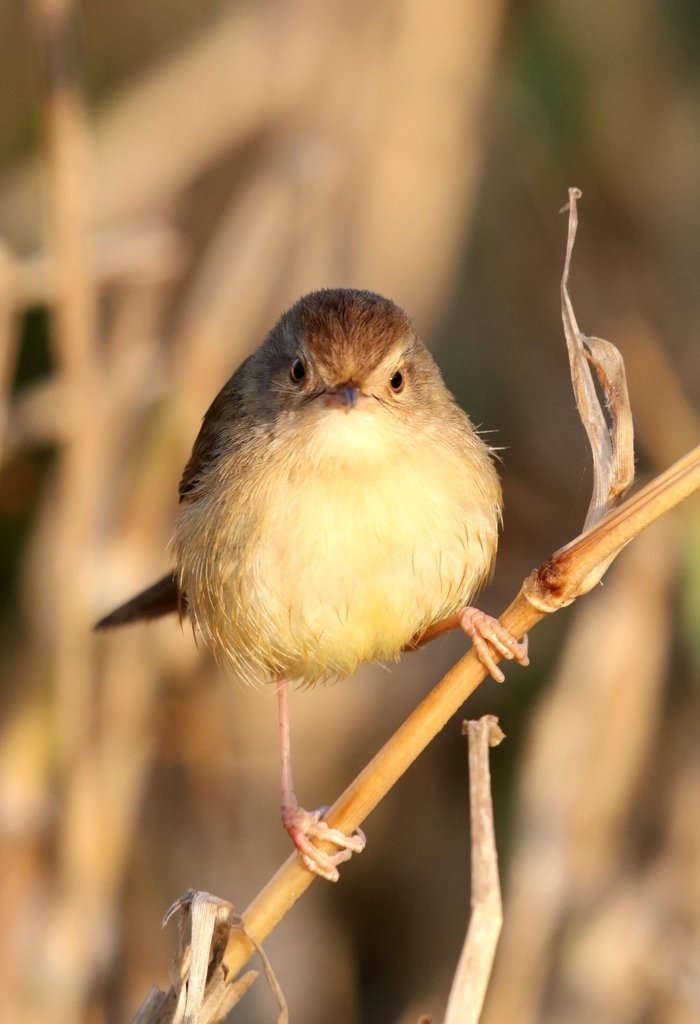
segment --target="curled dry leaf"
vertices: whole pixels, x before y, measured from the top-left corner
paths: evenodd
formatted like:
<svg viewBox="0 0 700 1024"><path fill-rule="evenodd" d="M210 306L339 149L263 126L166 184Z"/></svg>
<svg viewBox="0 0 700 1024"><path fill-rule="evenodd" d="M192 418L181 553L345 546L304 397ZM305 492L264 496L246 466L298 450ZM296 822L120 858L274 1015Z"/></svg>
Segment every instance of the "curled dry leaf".
<svg viewBox="0 0 700 1024"><path fill-rule="evenodd" d="M579 329L568 288L571 260L578 224L577 201L581 196L580 190L572 187L569 191L569 223L565 261L561 284L562 318L569 356L572 383L579 413L590 443L593 459L593 491L583 530L587 530L617 504L634 479L634 432L623 358L617 348L605 339L585 336ZM610 420L609 426L599 399L591 373L591 366L595 371Z"/></svg>

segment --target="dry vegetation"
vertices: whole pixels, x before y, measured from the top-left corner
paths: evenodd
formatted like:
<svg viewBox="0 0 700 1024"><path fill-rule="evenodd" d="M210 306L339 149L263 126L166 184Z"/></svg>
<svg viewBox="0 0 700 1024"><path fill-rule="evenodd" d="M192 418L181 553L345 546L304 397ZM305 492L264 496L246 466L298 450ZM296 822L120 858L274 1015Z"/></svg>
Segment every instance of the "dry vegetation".
<svg viewBox="0 0 700 1024"><path fill-rule="evenodd" d="M556 306L564 227L554 212L571 180L586 191L586 213L573 282L580 321L619 345L627 366L642 477L658 472L699 442L700 362L697 292L700 98L689 72L700 25L677 4L605 3L462 4L459 0L212 4L197 18L183 5L153 4L171 39L151 60L139 39L159 36L136 5L83 4L84 62L62 63L65 3L35 0L30 15L14 0L0 14L0 87L9 141L0 140L0 387L3 705L0 727L0 956L1 1021L69 1024L129 1020L153 983L167 988L171 936L157 931L164 909L190 885L246 905L288 852L277 817L274 696L231 685L173 620L98 639L89 630L96 616L165 570L177 480L202 413L218 387L290 300L324 283L373 287L406 306L435 347L453 390L505 449L506 531L489 610L499 610L528 570L580 529L587 495L586 451L574 410ZM504 932L484 1019L490 1024L689 1024L700 1016L700 629L700 543L696 504L687 503L626 549L600 589L535 637L532 669L475 695L469 714L496 710L509 740L491 756L501 853L507 877ZM464 932L468 901L465 753L455 721L368 822L369 846L334 889L317 885L266 947L296 1021L415 1022L423 1011L442 1016ZM298 695L293 711L300 797L310 805L331 801L465 645L453 638L340 686ZM275 1000L258 982L238 1009L241 1019L270 1020ZM35 129L22 138L15 119L26 108L27 81L36 83ZM43 159L28 145L42 123Z"/></svg>

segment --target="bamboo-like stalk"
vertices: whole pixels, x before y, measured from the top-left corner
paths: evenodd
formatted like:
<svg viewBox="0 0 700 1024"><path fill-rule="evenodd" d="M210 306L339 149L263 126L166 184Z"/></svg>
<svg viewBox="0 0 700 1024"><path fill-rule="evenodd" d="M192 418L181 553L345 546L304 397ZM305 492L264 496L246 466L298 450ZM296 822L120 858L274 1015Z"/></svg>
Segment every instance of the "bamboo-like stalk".
<svg viewBox="0 0 700 1024"><path fill-rule="evenodd" d="M624 915L618 895L608 898L619 885L644 907L639 916L648 919L639 928L647 948L657 942L664 928L653 899L644 899L645 872L658 873L660 852L650 863L634 863L640 793L647 795L648 774L655 775L657 760L664 765L675 756L675 742L669 725L661 726L670 641L676 612L669 598L677 585L678 558L685 533L674 514L659 521L622 552L612 578L572 616L558 663L544 692L536 699L515 784L513 843L509 851L507 922L499 950L498 965L491 983L483 1024L522 1024L562 1019L561 987L551 981L577 955L571 950L615 908ZM599 992L605 992L605 1000L623 1000L631 978L620 965L636 955L630 948L598 963L598 991L589 993L594 1005ZM697 818L696 803L685 795L669 802L684 805L688 818ZM667 811L653 802L654 827L664 832ZM623 915L618 934L632 934L632 921ZM582 1019L598 1019L590 1004ZM637 962L654 963L652 951ZM572 944L559 940L576 933ZM550 1003L549 990L558 992ZM660 837L658 851L666 845Z"/></svg>
<svg viewBox="0 0 700 1024"><path fill-rule="evenodd" d="M599 566L606 563L643 529L700 488L700 446L652 481L591 529L553 555L525 580L519 594L499 619L517 638L521 638L547 615L569 604L585 591L582 587ZM348 832L358 828L408 768L484 679L486 672L471 648L447 673L336 801L326 818L330 826ZM315 879L294 852L242 914L245 930L259 942L264 940ZM238 972L254 952L252 945L242 932L231 936L223 962L231 977Z"/></svg>

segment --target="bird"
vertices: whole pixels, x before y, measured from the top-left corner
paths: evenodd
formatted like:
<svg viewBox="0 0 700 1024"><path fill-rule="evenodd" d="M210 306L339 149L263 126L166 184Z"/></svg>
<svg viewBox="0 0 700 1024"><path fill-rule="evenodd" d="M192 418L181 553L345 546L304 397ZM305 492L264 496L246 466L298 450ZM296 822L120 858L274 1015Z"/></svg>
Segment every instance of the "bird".
<svg viewBox="0 0 700 1024"><path fill-rule="evenodd" d="M308 870L335 882L339 865L366 845L360 830L348 835L326 824L323 809L308 811L297 801L292 776L289 725L289 689L350 677L361 663L393 660L453 627L467 632L482 663L496 680L505 678L496 661L503 657L528 665L527 640L519 642L497 621L469 603L492 574L502 516L502 493L493 453L446 386L437 365L403 308L375 292L348 288L327 288L304 295L280 317L260 346L232 375L207 410L179 485L179 504L173 539L175 570L97 622L97 629L106 629L175 612L188 616L218 662L247 682L272 681L277 689L281 755L282 822ZM328 840L333 852L318 846L317 840Z"/></svg>

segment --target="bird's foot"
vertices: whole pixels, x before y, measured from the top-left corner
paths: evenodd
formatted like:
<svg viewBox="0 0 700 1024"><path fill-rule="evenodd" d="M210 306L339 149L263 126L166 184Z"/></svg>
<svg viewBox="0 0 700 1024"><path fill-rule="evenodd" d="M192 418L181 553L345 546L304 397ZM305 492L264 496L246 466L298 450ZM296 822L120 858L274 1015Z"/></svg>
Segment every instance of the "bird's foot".
<svg viewBox="0 0 700 1024"><path fill-rule="evenodd" d="M323 817L327 810L324 806L311 813L297 804L282 807L282 821L307 869L325 879L335 882L339 879L338 865L348 860L352 854L362 852L366 844L365 834L359 828L349 836L338 829L330 827ZM328 841L338 847L337 853L328 853L317 846L312 840Z"/></svg>
<svg viewBox="0 0 700 1024"><path fill-rule="evenodd" d="M476 608L468 606L460 611L458 617L460 626L468 635L479 660L496 682L503 682L505 678L494 657L493 650L501 657L516 661L523 666L529 665L527 636L520 642L495 618L482 612Z"/></svg>

